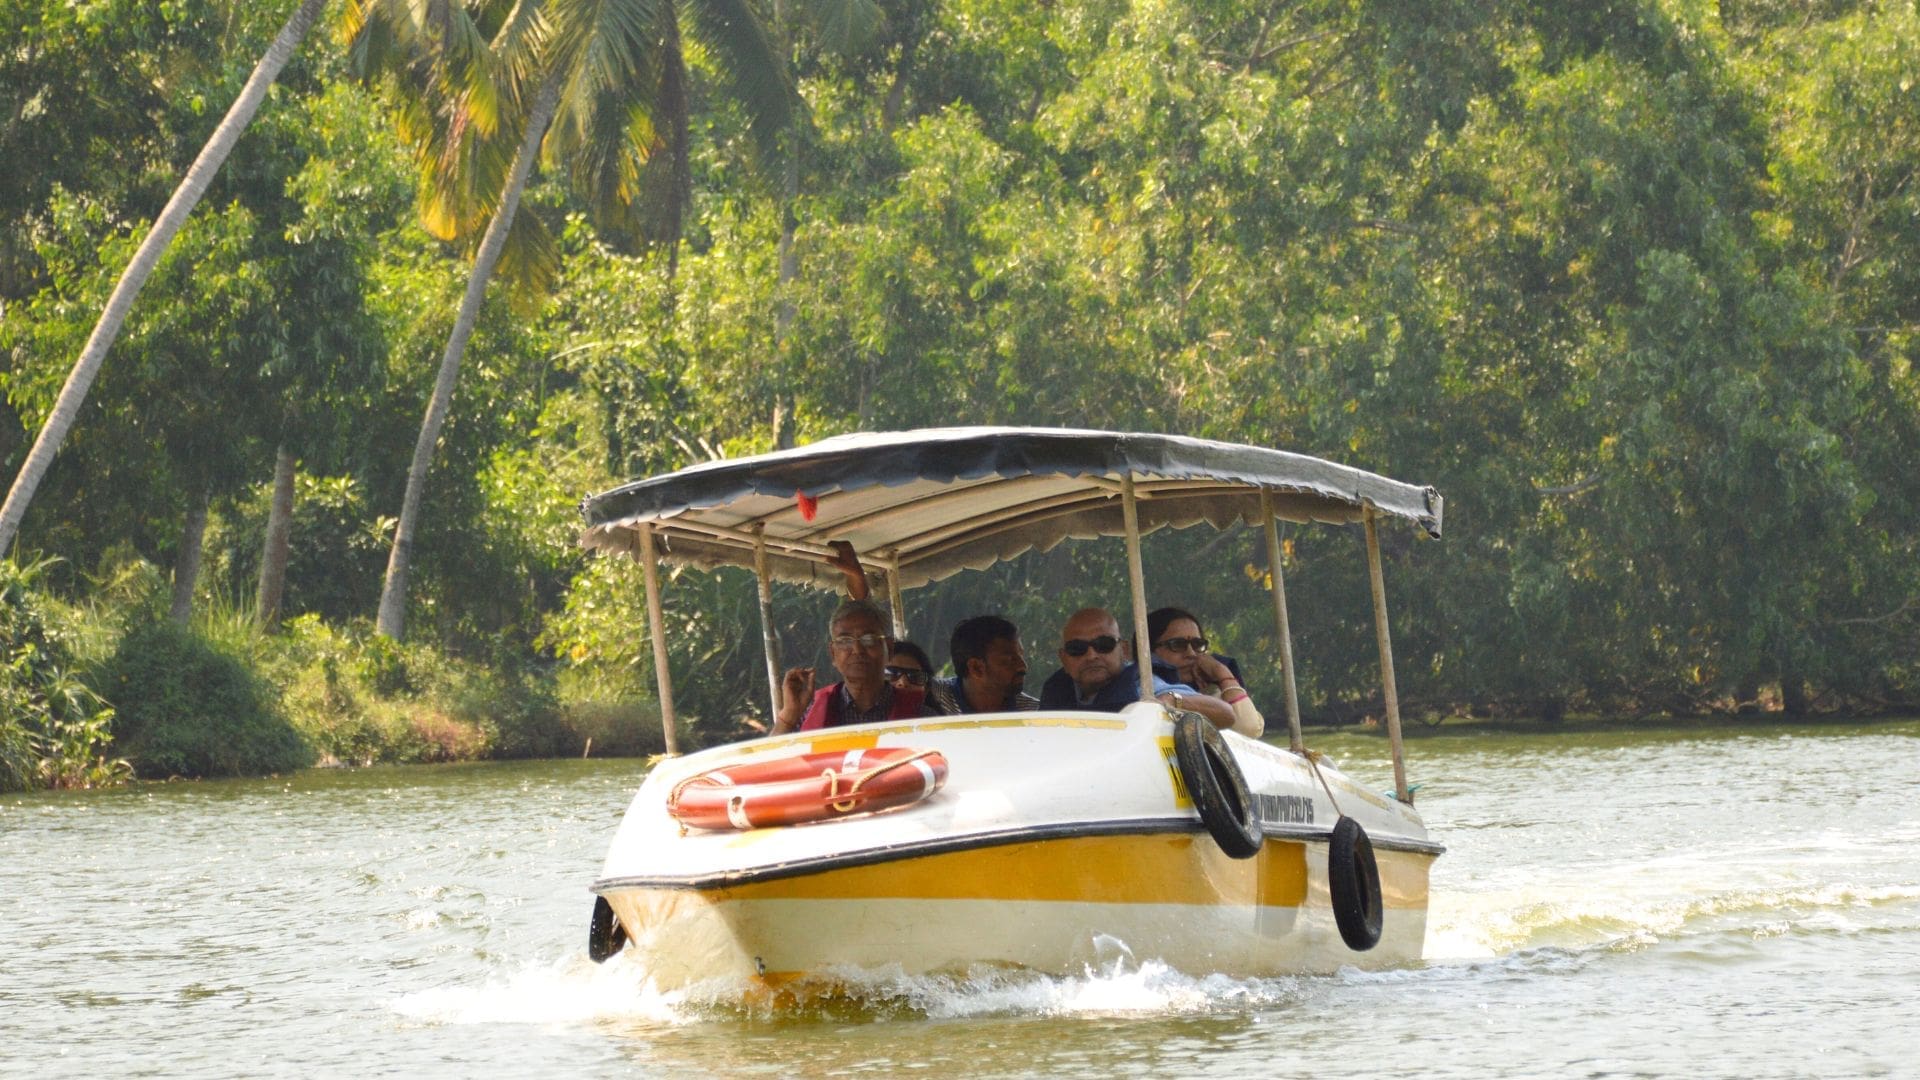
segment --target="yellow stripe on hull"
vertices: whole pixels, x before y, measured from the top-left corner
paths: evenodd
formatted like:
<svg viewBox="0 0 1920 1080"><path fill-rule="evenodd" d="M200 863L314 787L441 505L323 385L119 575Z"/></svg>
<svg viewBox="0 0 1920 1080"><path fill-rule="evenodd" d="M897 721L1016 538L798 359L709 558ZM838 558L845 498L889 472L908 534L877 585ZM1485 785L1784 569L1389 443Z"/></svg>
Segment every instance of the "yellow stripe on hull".
<svg viewBox="0 0 1920 1080"><path fill-rule="evenodd" d="M1328 897L1325 844L1269 839L1254 859L1231 860L1203 833L1058 838L953 851L721 888L612 888L605 892L641 961L663 989L701 981L819 972L838 966L899 967L910 973L957 971L982 962L1070 975L1118 956L1160 961L1185 972L1259 976L1330 971L1344 965L1383 967L1418 960L1423 945L1431 854L1376 849L1386 913L1383 939L1373 950L1355 954L1340 939Z"/></svg>

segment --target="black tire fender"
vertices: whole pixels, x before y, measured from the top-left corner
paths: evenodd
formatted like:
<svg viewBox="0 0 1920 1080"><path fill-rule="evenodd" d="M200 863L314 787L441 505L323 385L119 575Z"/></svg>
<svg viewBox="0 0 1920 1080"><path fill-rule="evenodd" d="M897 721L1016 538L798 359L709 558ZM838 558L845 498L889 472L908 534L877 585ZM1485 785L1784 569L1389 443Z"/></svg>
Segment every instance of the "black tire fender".
<svg viewBox="0 0 1920 1080"><path fill-rule="evenodd" d="M602 963L619 951L627 943L627 934L605 897L596 897L590 925L588 948L589 957L596 963Z"/></svg>
<svg viewBox="0 0 1920 1080"><path fill-rule="evenodd" d="M1236 859L1250 858L1260 850L1264 837L1246 781L1229 747L1217 728L1203 716L1183 712L1174 721L1175 758L1180 777L1205 827L1225 854Z"/></svg>
<svg viewBox="0 0 1920 1080"><path fill-rule="evenodd" d="M1328 850L1328 874L1332 905L1340 934L1347 945L1356 952L1368 951L1377 944L1382 934L1384 913L1378 868L1371 844L1363 828L1355 819L1342 815L1337 821L1330 836Z"/></svg>

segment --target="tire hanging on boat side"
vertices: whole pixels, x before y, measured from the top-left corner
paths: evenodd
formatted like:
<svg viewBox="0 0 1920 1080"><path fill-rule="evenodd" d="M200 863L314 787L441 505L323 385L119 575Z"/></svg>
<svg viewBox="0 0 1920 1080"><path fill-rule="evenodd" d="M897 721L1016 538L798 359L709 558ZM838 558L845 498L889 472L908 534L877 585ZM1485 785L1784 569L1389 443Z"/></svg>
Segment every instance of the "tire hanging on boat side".
<svg viewBox="0 0 1920 1080"><path fill-rule="evenodd" d="M627 934L605 897L596 897L590 927L588 949L590 959L597 963L602 963L619 951L627 943Z"/></svg>
<svg viewBox="0 0 1920 1080"><path fill-rule="evenodd" d="M1179 714L1174 721L1175 758L1181 780L1205 826L1224 853L1237 860L1252 857L1260 850L1264 837L1246 781L1223 737L1210 721L1194 713Z"/></svg>
<svg viewBox="0 0 1920 1080"><path fill-rule="evenodd" d="M1383 926L1383 905L1378 867L1370 842L1363 828L1355 819L1343 815L1336 821L1328 845L1328 873L1332 905L1341 937L1352 950L1362 952L1373 948L1381 938Z"/></svg>

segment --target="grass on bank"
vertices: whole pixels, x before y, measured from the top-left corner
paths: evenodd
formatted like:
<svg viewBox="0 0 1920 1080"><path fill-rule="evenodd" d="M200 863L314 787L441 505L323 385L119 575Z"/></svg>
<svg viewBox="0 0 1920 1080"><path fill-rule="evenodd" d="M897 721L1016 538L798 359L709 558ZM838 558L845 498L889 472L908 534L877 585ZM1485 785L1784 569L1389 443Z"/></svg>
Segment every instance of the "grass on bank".
<svg viewBox="0 0 1920 1080"><path fill-rule="evenodd" d="M184 627L161 615L164 581L150 564L127 567L92 590L86 603L66 603L33 587L34 569L0 564L0 790L102 785L137 775L151 778L262 775L315 765L360 765L562 756L642 756L664 747L657 708L625 688L564 679L551 664L502 644L485 657L455 657L426 644L400 644L378 636L366 624L329 625L315 616L296 617L274 634L263 631L244 604L215 600Z"/></svg>

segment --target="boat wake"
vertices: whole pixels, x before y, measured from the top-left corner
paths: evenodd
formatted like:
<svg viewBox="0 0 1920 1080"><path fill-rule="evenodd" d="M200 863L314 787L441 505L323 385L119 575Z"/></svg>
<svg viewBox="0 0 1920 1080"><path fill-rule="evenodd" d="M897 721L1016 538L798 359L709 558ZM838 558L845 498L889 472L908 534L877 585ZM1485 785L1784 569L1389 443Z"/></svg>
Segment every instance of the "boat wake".
<svg viewBox="0 0 1920 1080"><path fill-rule="evenodd" d="M957 975L916 975L893 969L839 969L775 988L739 983L712 983L671 991L656 990L645 969L621 954L598 966L580 955L539 964L479 984L440 987L410 993L392 1002L392 1010L406 1021L434 1025L522 1023L549 1026L615 1022L675 1026L707 1022L765 1020L843 1022L994 1017L1139 1017L1196 1016L1270 1007L1301 1000L1305 978L1258 979L1185 975L1155 961L1135 964L1125 959L1069 977L987 967Z"/></svg>
<svg viewBox="0 0 1920 1080"><path fill-rule="evenodd" d="M1909 926L1920 920L1920 886L1901 876L1896 837L1863 838L1836 833L1809 840L1748 844L1712 852L1689 852L1620 863L1598 862L1560 867L1554 872L1482 878L1473 890L1435 883L1425 954L1429 962L1474 961L1544 950L1575 953L1623 951L1673 943L1704 947L1714 940L1747 941L1790 934L1859 933L1890 925Z"/></svg>
<svg viewBox="0 0 1920 1080"><path fill-rule="evenodd" d="M406 994L390 1005L403 1022L431 1025L602 1025L677 1028L706 1023L800 1022L840 1023L985 1018L1174 1018L1240 1015L1334 999L1383 983L1445 985L1490 974L1572 974L1626 953L1658 949L1711 966L1750 956L1757 943L1777 938L1870 940L1876 933L1908 934L1920 928L1920 887L1889 853L1888 840L1920 842L1920 829L1868 840L1839 834L1660 856L1478 871L1471 882L1435 884L1423 964L1379 972L1345 969L1334 975L1254 978L1184 975L1155 960L1138 960L1117 939L1095 936L1093 964L1071 977L986 966L960 974L916 975L898 969L841 969L782 986L730 981L662 992L630 951L594 965L581 950L551 955L520 968Z"/></svg>

